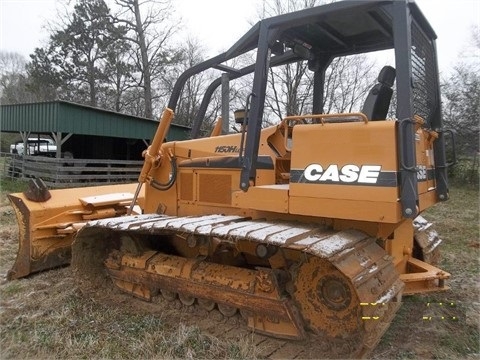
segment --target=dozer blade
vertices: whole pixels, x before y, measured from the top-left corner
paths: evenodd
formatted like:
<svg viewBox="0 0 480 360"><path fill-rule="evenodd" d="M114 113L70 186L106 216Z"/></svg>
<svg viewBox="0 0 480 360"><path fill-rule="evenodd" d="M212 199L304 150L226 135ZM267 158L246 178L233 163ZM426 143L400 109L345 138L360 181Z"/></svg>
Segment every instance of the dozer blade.
<svg viewBox="0 0 480 360"><path fill-rule="evenodd" d="M41 180L31 180L28 190L23 193L15 193L8 196L16 215L19 229L19 248L15 262L6 279L11 280L23 277L33 273L69 264L71 257L71 244L76 233L87 221L91 220L124 215L133 198L137 183L65 189L48 191ZM139 213L143 207L144 194L140 193L134 211Z"/></svg>

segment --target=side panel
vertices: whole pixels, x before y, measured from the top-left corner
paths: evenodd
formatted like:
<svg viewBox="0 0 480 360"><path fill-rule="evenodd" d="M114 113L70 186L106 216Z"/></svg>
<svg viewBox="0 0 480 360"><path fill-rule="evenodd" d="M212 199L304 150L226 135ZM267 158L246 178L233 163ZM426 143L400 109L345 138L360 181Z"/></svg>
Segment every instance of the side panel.
<svg viewBox="0 0 480 360"><path fill-rule="evenodd" d="M396 134L395 121L364 122L310 125L296 125L293 130L293 138L290 187L290 213L295 214L310 215L369 221L394 223L400 221L398 177Z"/></svg>

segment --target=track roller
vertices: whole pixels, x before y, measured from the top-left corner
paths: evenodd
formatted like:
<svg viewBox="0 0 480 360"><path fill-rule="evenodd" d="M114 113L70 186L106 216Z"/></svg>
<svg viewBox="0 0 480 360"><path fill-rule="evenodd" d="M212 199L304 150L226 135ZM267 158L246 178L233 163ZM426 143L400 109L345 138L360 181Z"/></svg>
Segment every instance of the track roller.
<svg viewBox="0 0 480 360"><path fill-rule="evenodd" d="M226 317L230 317L234 316L237 312L237 308L223 304L219 303L218 306L219 311Z"/></svg>
<svg viewBox="0 0 480 360"><path fill-rule="evenodd" d="M196 300L197 301L200 307L205 310L210 312L211 311L215 308L216 303L214 301L200 298Z"/></svg>
<svg viewBox="0 0 480 360"><path fill-rule="evenodd" d="M175 301L177 297L177 294L174 292L167 290L164 289L160 290L161 295L166 299L164 300L166 300L170 302Z"/></svg>
<svg viewBox="0 0 480 360"><path fill-rule="evenodd" d="M195 302L195 297L189 295L183 294L179 294L179 299L181 302L183 304L187 306L192 306Z"/></svg>

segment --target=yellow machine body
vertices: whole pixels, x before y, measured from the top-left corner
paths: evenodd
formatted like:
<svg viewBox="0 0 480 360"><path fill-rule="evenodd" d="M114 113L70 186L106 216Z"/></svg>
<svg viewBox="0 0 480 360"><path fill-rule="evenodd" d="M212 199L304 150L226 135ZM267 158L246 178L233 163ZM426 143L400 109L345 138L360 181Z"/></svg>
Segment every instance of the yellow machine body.
<svg viewBox="0 0 480 360"><path fill-rule="evenodd" d="M145 212L181 216L213 214L232 214L246 216L255 219L277 219L328 224L335 229L359 229L379 239L389 254L395 258L395 264L400 273L408 273L407 261L411 258L414 245L414 231L413 220L402 218L399 197L396 133L398 124L394 121L356 122L288 125L288 119L280 124L263 130L261 134L258 169L255 184L246 192L239 189L240 169L237 162L240 138L240 134L169 143L162 145L162 152L174 154L178 164L176 185L165 192L151 187L146 188ZM435 180L426 176L433 171L432 146L436 135L419 127L417 131L417 162L419 166L419 212L436 203ZM153 173L153 178L167 180L173 171L166 162ZM420 276L418 281L427 284L423 290L437 290ZM440 278L445 279L449 275L443 272ZM306 115L300 118L308 119L316 116ZM323 163L318 163L319 153ZM339 118L350 116L340 114Z"/></svg>

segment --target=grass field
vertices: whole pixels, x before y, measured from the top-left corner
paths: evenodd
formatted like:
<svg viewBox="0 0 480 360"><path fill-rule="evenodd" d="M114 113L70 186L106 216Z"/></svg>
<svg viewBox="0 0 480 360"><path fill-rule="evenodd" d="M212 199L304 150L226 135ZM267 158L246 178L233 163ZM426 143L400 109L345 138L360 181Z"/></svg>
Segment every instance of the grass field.
<svg viewBox="0 0 480 360"><path fill-rule="evenodd" d="M6 198L6 193L24 190L24 183L2 180L0 200L0 359L42 359L51 358L70 359L75 358L116 359L125 358L252 359L259 358L259 351L251 337L227 339L221 334L215 332L215 325L208 331L201 330L196 324L200 320L190 314L188 308L171 308L134 300L122 294L115 294L116 301L112 302L107 295L101 296L103 289L98 289L96 296L91 296L75 286L69 267L45 272L24 279L7 282L4 277L15 259L18 237L16 223L13 212ZM375 359L407 359L414 358L437 359L476 359L480 357L479 340L480 289L479 284L479 191L455 187L451 192L451 200L436 206L423 215L433 221L443 240L443 258L439 266L453 275L449 283L451 290L445 293L405 297L403 305L391 326L371 356ZM426 313L431 320L422 320Z"/></svg>
<svg viewBox="0 0 480 360"><path fill-rule="evenodd" d="M477 359L480 355L480 281L479 196L478 190L456 187L451 190L450 200L436 205L423 214L432 222L443 240L442 249L442 260L438 266L453 275L447 284L452 288L449 292L404 297L404 303L392 325L385 335L374 353L376 358L409 359L421 358L432 359L463 359L468 358ZM429 320L422 320L425 315Z"/></svg>

